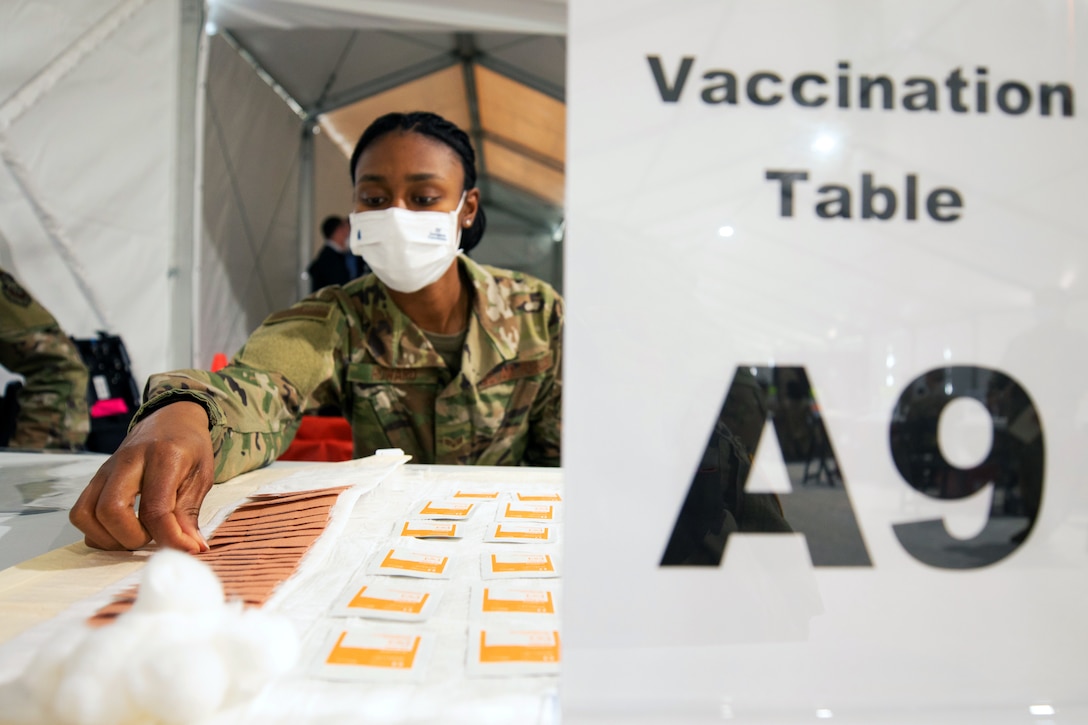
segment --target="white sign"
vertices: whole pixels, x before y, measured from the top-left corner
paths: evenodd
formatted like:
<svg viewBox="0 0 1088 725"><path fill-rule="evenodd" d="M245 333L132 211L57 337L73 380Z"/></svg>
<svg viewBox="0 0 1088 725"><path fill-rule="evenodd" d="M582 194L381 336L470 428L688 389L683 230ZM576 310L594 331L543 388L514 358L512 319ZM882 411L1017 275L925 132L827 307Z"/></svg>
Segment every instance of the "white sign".
<svg viewBox="0 0 1088 725"><path fill-rule="evenodd" d="M564 463L567 485L563 697L565 722L660 713L661 722L878 720L909 710L925 722L1018 721L1036 714L1088 719L1088 485L1088 100L1084 2L688 0L571 0L566 370ZM775 533L777 495L788 531Z"/></svg>

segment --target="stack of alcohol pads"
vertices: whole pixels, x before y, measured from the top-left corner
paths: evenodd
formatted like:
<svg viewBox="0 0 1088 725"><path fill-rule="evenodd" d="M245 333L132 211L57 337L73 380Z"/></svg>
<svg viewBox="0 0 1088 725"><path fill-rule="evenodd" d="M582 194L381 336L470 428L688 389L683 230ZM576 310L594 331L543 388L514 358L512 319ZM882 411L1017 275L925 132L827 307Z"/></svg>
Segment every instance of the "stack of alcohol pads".
<svg viewBox="0 0 1088 725"><path fill-rule="evenodd" d="M560 658L557 522L560 518L561 496L557 491L501 493L497 490L463 486L443 497L417 500L394 525L390 536L351 577L329 611L344 624L333 628L313 661L311 674L320 678L374 681L423 681L428 663L442 635L427 625L449 599L469 597L468 617L460 636L466 637L466 670L469 676L509 676L557 674ZM454 601L446 606L461 612L460 603Z"/></svg>

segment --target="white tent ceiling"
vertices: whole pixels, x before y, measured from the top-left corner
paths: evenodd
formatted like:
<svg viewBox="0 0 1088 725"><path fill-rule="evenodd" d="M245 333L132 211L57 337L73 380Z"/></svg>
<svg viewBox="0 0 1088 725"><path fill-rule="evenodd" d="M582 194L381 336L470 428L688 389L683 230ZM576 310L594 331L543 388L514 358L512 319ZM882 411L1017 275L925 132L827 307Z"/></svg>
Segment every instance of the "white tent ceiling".
<svg viewBox="0 0 1088 725"><path fill-rule="evenodd" d="M565 128L565 41L563 37L498 33L407 32L387 30L301 28L287 29L242 27L224 30L238 50L250 59L292 101L301 117L320 119L322 127L347 154L367 124L384 111L422 108L437 111L471 132L479 152L482 184L486 197L490 181L525 191L553 207L562 206Z"/></svg>
<svg viewBox="0 0 1088 725"><path fill-rule="evenodd" d="M317 119L342 148L350 147L368 122L386 110L435 109L471 131L481 157L483 191L494 176L500 184L522 190L556 208L562 205L565 126L566 0L210 0L207 11L209 30L222 30L229 40L304 118ZM544 213L543 218L554 222L555 214Z"/></svg>

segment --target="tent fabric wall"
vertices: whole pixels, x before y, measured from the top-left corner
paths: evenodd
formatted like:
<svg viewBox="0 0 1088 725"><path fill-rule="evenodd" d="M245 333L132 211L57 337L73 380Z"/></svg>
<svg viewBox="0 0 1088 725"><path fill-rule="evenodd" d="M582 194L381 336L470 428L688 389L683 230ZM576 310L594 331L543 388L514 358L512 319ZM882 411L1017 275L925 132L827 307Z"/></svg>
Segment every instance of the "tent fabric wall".
<svg viewBox="0 0 1088 725"><path fill-rule="evenodd" d="M352 211L352 188L349 172L349 161L338 146L324 133L319 133L314 137L315 147L314 184L313 190L315 207L312 254L316 254L324 243L319 228L321 221L329 215L345 217Z"/></svg>
<svg viewBox="0 0 1088 725"><path fill-rule="evenodd" d="M0 261L32 291L71 335L91 336L100 328L123 335L138 378L166 365L169 353L170 264L175 228L175 191L179 14L178 3L137 0L104 3L99 0L6 2L0 8Z"/></svg>
<svg viewBox="0 0 1088 725"><path fill-rule="evenodd" d="M215 35L211 40L205 96L203 168L203 222L199 250L199 272L195 304L197 322L193 364L206 368L217 351L233 355L256 326L272 311L287 307L298 300L299 257L298 250L299 179L298 150L304 124L225 41Z"/></svg>
<svg viewBox="0 0 1088 725"><path fill-rule="evenodd" d="M470 255L477 262L503 268L522 271L548 282L561 292L563 287L562 266L562 247L555 240L550 232L542 232L538 224L526 222L523 218L513 215L500 206L493 204L486 208L488 222L487 231L479 246Z"/></svg>

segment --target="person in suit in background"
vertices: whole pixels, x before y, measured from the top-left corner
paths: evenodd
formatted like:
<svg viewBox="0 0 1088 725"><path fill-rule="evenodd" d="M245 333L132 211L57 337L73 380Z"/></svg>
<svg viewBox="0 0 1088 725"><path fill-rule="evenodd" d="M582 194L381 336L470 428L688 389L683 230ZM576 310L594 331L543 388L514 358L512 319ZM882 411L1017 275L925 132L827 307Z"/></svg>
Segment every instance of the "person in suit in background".
<svg viewBox="0 0 1088 725"><path fill-rule="evenodd" d="M369 269L362 258L351 253L348 242L350 231L350 226L347 220L337 216L329 216L322 223L321 228L326 244L307 268L311 281L311 293L330 285L343 285L351 280L369 273Z"/></svg>

